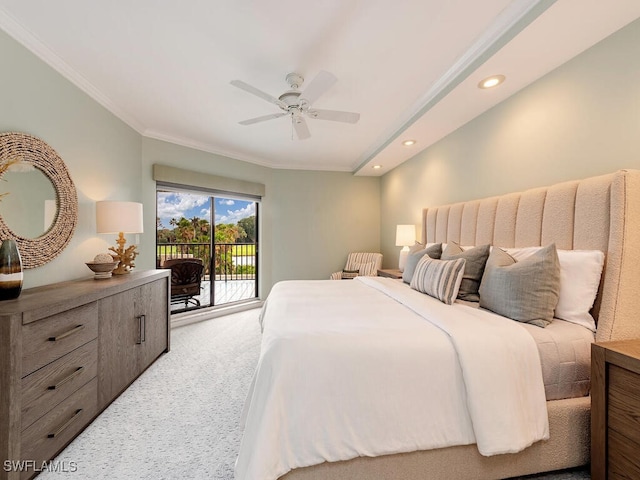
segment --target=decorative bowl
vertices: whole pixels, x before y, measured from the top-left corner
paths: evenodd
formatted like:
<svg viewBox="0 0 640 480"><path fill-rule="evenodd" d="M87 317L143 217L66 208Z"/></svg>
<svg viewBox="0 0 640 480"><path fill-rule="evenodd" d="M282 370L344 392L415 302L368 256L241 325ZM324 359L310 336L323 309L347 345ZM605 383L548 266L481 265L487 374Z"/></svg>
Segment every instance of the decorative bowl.
<svg viewBox="0 0 640 480"><path fill-rule="evenodd" d="M116 267L119 262L86 262L86 266L94 272L94 279L106 279L112 277L112 272Z"/></svg>

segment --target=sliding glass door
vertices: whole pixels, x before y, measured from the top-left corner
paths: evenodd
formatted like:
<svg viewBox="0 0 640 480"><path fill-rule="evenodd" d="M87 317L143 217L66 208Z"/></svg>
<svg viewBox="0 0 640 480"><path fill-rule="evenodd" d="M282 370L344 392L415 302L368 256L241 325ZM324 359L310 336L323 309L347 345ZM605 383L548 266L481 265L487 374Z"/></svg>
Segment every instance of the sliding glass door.
<svg viewBox="0 0 640 480"><path fill-rule="evenodd" d="M173 313L199 308L224 305L252 300L258 296L258 220L259 202L230 195L214 195L191 190L158 186L157 193L157 268L172 268L172 284L171 307Z"/></svg>

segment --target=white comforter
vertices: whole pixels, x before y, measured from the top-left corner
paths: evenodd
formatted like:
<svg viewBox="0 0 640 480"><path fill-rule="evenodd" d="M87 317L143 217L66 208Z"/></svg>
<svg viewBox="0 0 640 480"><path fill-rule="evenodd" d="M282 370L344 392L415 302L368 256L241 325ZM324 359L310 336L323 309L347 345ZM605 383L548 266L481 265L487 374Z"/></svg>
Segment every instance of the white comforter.
<svg viewBox="0 0 640 480"><path fill-rule="evenodd" d="M517 452L539 440L548 438L548 422L543 382L536 344L518 323L490 313L456 304L448 306L389 278L359 277L353 281L307 281L281 282L274 286L263 312L263 336L260 357L243 415L244 433L236 466L236 480L273 480L294 468L364 456L373 456L475 443L482 455Z"/></svg>

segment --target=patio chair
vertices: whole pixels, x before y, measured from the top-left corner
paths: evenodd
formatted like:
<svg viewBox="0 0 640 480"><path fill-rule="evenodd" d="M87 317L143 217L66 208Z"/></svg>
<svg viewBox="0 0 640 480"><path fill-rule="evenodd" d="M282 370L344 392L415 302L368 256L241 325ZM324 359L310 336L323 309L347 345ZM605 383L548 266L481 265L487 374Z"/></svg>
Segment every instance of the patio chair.
<svg viewBox="0 0 640 480"><path fill-rule="evenodd" d="M350 253L348 256L346 265L342 271L333 273L329 278L333 280L346 279L351 279L358 275L369 276L376 276L379 269L381 269L383 256L381 253L367 253L358 252L354 253Z"/></svg>
<svg viewBox="0 0 640 480"><path fill-rule="evenodd" d="M163 261L163 268L171 268L171 304L177 304L184 303L185 309L191 304L194 306L200 306L200 302L196 297L200 294L202 277L204 268L203 260L196 258L176 258Z"/></svg>

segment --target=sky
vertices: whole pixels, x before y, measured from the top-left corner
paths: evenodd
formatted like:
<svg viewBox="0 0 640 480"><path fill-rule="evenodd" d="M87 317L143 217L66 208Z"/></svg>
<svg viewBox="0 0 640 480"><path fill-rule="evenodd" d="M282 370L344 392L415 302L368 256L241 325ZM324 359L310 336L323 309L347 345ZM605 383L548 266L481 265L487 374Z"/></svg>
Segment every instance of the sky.
<svg viewBox="0 0 640 480"><path fill-rule="evenodd" d="M189 193L165 192L157 192L157 214L160 218L162 226L166 228L171 228L169 221L175 217L177 221L182 217L189 219L193 218L194 216L208 220L210 217L210 211L209 196ZM255 214L255 202L244 201L219 197L215 197L215 224L230 223L235 224L239 220Z"/></svg>

